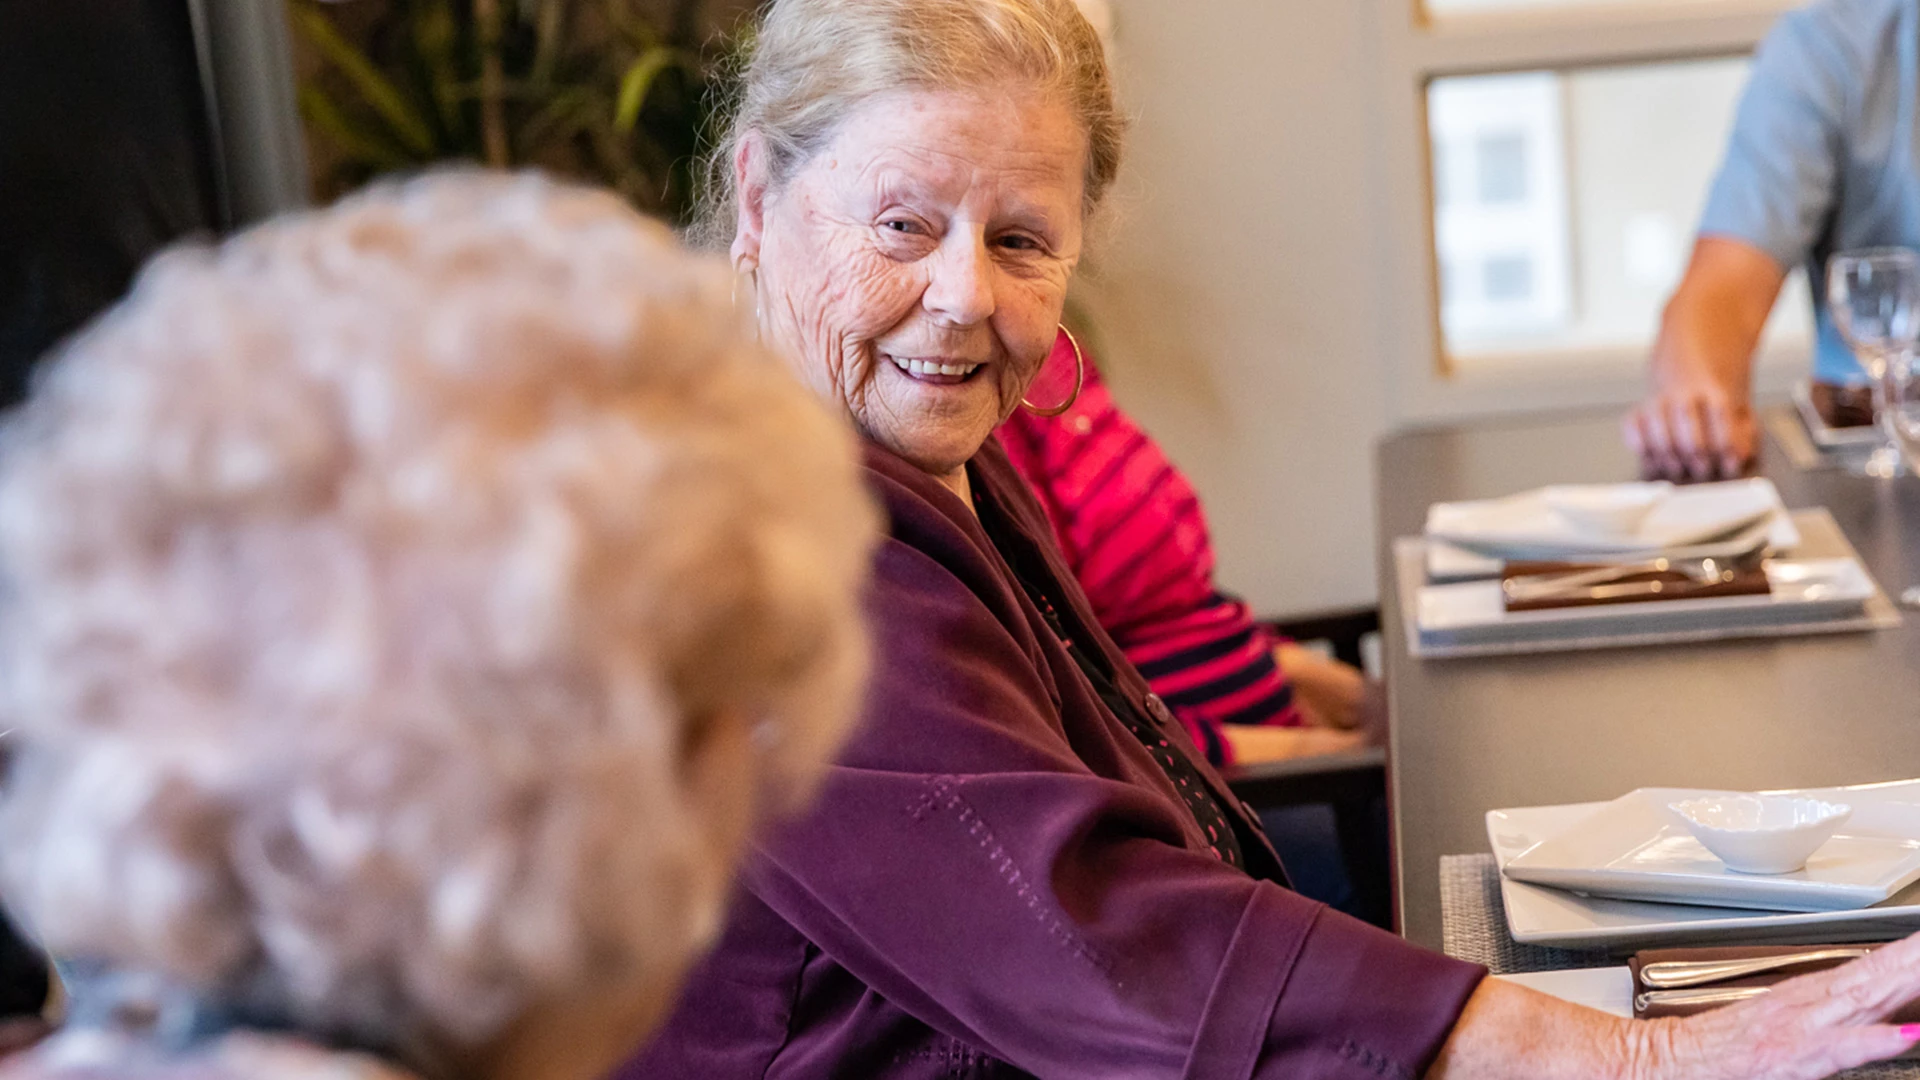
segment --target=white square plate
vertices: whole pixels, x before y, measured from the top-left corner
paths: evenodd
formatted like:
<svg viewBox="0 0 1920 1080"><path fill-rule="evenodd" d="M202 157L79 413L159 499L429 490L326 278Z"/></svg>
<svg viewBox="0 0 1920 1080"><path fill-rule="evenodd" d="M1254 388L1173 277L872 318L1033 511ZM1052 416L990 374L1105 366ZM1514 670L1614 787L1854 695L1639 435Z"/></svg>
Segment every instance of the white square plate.
<svg viewBox="0 0 1920 1080"><path fill-rule="evenodd" d="M1920 877L1920 803L1877 799L1843 800L1853 807L1852 817L1798 871L1782 874L1749 874L1730 870L1696 840L1668 806L1673 802L1716 794L1694 789L1639 789L1607 804L1572 827L1541 842L1508 862L1503 873L1514 880L1619 898L1781 911L1822 911L1863 908L1881 902Z"/></svg>
<svg viewBox="0 0 1920 1080"><path fill-rule="evenodd" d="M1747 943L1886 940L1920 929L1920 882L1909 886L1883 903L1862 909L1793 913L1606 898L1521 882L1502 876L1501 891L1510 935L1520 943L1571 948L1606 948L1618 952L1658 945L1673 946L1735 941ZM1610 804L1586 803L1495 810L1485 816L1495 862L1502 868L1539 843L1577 825ZM1805 792L1855 805L1868 798L1920 803L1920 779Z"/></svg>
<svg viewBox="0 0 1920 1080"><path fill-rule="evenodd" d="M1558 558L1576 555L1649 551L1700 543L1727 536L1785 509L1777 490L1765 477L1678 487L1650 512L1635 532L1623 535L1582 530L1550 508L1539 489L1498 499L1436 504L1430 508L1424 533L1429 539L1508 559Z"/></svg>
<svg viewBox="0 0 1920 1080"><path fill-rule="evenodd" d="M1500 582L1493 580L1422 586L1417 597L1416 622L1422 641L1431 644L1460 644L1557 636L1652 632L1697 625L1754 625L1857 615L1876 591L1873 581L1855 558L1769 560L1765 566L1771 588L1770 593L1690 599L1670 599L1512 612L1506 611Z"/></svg>
<svg viewBox="0 0 1920 1080"><path fill-rule="evenodd" d="M1801 539L1799 563L1845 560L1859 571L1872 593L1864 603L1803 594L1804 603L1775 604L1770 596L1739 598L1745 606L1701 607L1698 600L1616 605L1592 608L1570 618L1557 611L1508 616L1499 601L1496 583L1481 583L1481 593L1449 594L1446 617L1463 620L1455 629L1429 631L1422 627L1422 605L1435 603L1425 576L1428 539L1406 536L1393 542L1397 612L1410 655L1426 660L1706 642L1748 638L1865 632L1902 625L1901 614L1860 566L1857 554L1827 509L1815 508L1791 514Z"/></svg>

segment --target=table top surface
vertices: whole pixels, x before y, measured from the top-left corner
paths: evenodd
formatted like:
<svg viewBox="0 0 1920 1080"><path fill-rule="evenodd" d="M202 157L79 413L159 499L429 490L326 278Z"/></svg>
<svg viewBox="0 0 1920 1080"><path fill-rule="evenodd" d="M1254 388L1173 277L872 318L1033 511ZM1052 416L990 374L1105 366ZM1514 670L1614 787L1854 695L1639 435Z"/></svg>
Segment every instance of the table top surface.
<svg viewBox="0 0 1920 1080"><path fill-rule="evenodd" d="M1499 496L1552 482L1604 482L1635 478L1635 463L1619 442L1617 413L1569 415L1400 434L1380 444L1377 505L1385 667L1392 720L1390 786L1401 929L1411 940L1435 948L1441 944L1439 860L1444 855L1487 851L1483 814L1492 809L1610 799L1641 786L1768 788L1848 784L1920 777L1920 619L1911 615L1900 629L1871 633L1477 659L1419 660L1408 654L1393 573L1392 540L1420 533L1431 502ZM1775 482L1789 508L1827 506L1889 595L1920 581L1920 478L1878 482L1834 470L1798 470L1767 436L1760 470Z"/></svg>

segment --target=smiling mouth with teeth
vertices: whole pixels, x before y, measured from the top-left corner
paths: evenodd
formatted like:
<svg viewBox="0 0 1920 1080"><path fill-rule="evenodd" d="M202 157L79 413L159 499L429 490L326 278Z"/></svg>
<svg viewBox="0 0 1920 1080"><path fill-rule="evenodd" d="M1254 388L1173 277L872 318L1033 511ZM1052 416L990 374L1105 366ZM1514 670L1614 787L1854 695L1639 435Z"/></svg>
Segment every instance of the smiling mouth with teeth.
<svg viewBox="0 0 1920 1080"><path fill-rule="evenodd" d="M919 381L940 384L952 384L966 381L984 365L976 363L951 363L889 356L890 361L898 369Z"/></svg>

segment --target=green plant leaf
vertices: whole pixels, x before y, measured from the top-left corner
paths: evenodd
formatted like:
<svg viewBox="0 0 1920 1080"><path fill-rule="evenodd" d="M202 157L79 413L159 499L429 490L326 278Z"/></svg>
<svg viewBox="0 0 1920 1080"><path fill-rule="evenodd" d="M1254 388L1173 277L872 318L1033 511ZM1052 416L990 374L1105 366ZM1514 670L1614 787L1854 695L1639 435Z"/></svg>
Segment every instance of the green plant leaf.
<svg viewBox="0 0 1920 1080"><path fill-rule="evenodd" d="M719 39L699 40L682 27L701 0L495 0L506 24L497 55L502 69L482 87L480 34L472 22L475 0L375 0L359 18L347 19L319 0L261 0L288 4L293 22L321 60L319 77L302 94L302 108L315 141L339 152L346 182L450 157L481 157L479 120L483 95L501 104L515 158L619 189L645 208L684 217L690 192L688 155L712 125L713 100L707 93L723 76L725 56L737 46ZM678 66L682 75L661 75Z"/></svg>
<svg viewBox="0 0 1920 1080"><path fill-rule="evenodd" d="M363 130L347 117L331 99L314 86L302 86L298 92L298 101L303 118L333 143L348 159L381 172L407 167L417 162L402 151L390 145L378 135Z"/></svg>
<svg viewBox="0 0 1920 1080"><path fill-rule="evenodd" d="M406 149L422 158L432 158L435 149L431 129L401 92L364 53L341 36L328 17L312 7L308 0L302 0L291 8L299 29L322 55L342 72L368 104L383 118Z"/></svg>
<svg viewBox="0 0 1920 1080"><path fill-rule="evenodd" d="M464 126L458 94L452 89L462 80L458 65L459 29L450 0L425 0L412 6L411 42L427 87L437 106L439 126L455 139Z"/></svg>
<svg viewBox="0 0 1920 1080"><path fill-rule="evenodd" d="M644 53L629 66L622 78L615 105L613 129L622 136L632 134L647 97L659 74L680 61L678 51L666 46L655 46Z"/></svg>

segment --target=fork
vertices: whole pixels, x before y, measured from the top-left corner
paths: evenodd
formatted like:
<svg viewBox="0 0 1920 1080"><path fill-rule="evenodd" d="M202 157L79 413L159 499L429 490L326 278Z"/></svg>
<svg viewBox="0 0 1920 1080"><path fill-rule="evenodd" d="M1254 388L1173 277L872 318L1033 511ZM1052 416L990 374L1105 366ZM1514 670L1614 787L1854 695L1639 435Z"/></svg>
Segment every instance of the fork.
<svg viewBox="0 0 1920 1080"><path fill-rule="evenodd" d="M1592 587L1612 584L1625 578L1649 574L1680 573L1697 585L1712 585L1730 581L1742 571L1763 562L1767 547L1763 543L1749 550L1730 556L1677 560L1666 557L1581 570L1514 577L1502 584L1507 595L1516 599L1529 599L1575 592Z"/></svg>

